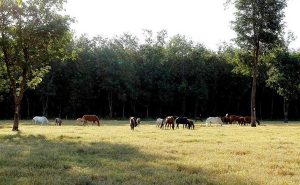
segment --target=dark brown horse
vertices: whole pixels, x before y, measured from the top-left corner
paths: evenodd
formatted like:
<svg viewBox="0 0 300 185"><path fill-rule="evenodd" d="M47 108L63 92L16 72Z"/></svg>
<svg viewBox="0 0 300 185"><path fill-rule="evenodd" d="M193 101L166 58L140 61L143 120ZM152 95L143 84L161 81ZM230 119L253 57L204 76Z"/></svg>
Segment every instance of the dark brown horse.
<svg viewBox="0 0 300 185"><path fill-rule="evenodd" d="M251 116L246 116L244 117L245 121L246 124L250 124L251 122ZM259 126L260 124L260 122L257 118L256 121Z"/></svg>
<svg viewBox="0 0 300 185"><path fill-rule="evenodd" d="M241 125L246 125L246 122L245 117L241 116L240 116L238 120L238 124Z"/></svg>
<svg viewBox="0 0 300 185"><path fill-rule="evenodd" d="M193 121L191 120L189 120L189 128L191 129L195 129L195 126Z"/></svg>
<svg viewBox="0 0 300 185"><path fill-rule="evenodd" d="M234 123L238 123L240 125L246 125L251 123L251 116L241 116L235 115L231 115L227 117L229 117L229 122L230 124ZM259 126L260 124L259 120L256 120L256 121L258 124Z"/></svg>
<svg viewBox="0 0 300 185"><path fill-rule="evenodd" d="M170 126L170 128L171 126L174 131L175 124L175 120L173 116L167 116L165 120L166 120L165 123L165 128Z"/></svg>
<svg viewBox="0 0 300 185"><path fill-rule="evenodd" d="M230 118L228 114L227 114L223 117L221 117L222 122L225 124L231 123L230 122Z"/></svg>
<svg viewBox="0 0 300 185"><path fill-rule="evenodd" d="M230 124L234 123L238 123L240 119L240 116L234 115L229 115L229 122Z"/></svg>

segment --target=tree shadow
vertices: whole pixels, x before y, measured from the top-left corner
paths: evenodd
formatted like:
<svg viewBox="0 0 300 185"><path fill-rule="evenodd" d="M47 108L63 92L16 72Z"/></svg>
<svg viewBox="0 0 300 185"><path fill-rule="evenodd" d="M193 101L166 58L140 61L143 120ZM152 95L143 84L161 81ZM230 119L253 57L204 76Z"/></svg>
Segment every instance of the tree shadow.
<svg viewBox="0 0 300 185"><path fill-rule="evenodd" d="M122 144L114 144L100 141L88 143L79 141L74 143L77 138L66 136L61 136L55 139L48 139L43 135L32 135L26 136L19 132L13 135L0 136L0 183L11 184L83 184L87 185L92 184L260 184L254 181L250 181L233 175L229 175L224 179L220 179L216 171L205 170L176 163L177 157L172 157L166 160L165 155L152 155L142 152L137 148L130 145Z"/></svg>

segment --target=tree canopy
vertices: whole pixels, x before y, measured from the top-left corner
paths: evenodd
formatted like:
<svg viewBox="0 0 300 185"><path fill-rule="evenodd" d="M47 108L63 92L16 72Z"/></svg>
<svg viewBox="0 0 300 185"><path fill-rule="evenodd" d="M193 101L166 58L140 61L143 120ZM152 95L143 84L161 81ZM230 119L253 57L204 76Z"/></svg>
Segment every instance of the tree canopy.
<svg viewBox="0 0 300 185"><path fill-rule="evenodd" d="M34 88L41 82L43 77L50 69L50 62L54 60L61 60L65 58L67 51L66 52L66 46L72 38L69 30L69 26L72 20L69 16L61 15L60 13L63 9L64 0L34 0L20 1L2 0L0 7L0 58L0 63L2 70L4 67L4 73L3 77L7 80L14 97L15 109L15 118L13 130L18 130L18 125L19 109L24 92L29 88Z"/></svg>

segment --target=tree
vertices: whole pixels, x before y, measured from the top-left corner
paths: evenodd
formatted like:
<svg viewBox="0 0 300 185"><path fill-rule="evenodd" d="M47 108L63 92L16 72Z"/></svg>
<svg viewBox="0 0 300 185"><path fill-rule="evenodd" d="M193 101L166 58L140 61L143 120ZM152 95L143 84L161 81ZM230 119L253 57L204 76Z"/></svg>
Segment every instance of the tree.
<svg viewBox="0 0 300 185"><path fill-rule="evenodd" d="M300 56L295 53L289 53L288 51L279 49L275 52L275 56L269 64L268 77L267 81L267 85L276 91L279 95L283 97L284 101L283 109L284 111L284 122L287 123L288 121L288 114L289 102L293 99L297 99L300 91Z"/></svg>
<svg viewBox="0 0 300 185"><path fill-rule="evenodd" d="M238 46L246 52L250 59L250 68L252 79L251 102L251 126L255 128L256 114L256 92L257 80L259 73L258 69L261 64L261 60L262 56L275 46L281 44L281 37L283 30L284 26L283 21L284 14L283 10L286 6L286 0L233 0L231 1L235 6L236 10L235 15L235 21L233 21L233 28L237 35L235 41Z"/></svg>
<svg viewBox="0 0 300 185"><path fill-rule="evenodd" d="M185 36L179 35L174 35L170 40L167 45L166 50L167 60L170 66L169 66L172 72L171 73L171 77L173 81L172 84L179 84L175 86L175 91L179 93L181 98L182 103L181 108L181 115L185 116L186 112L186 100L187 96L189 93L190 89L189 87L190 85L187 78L188 74L188 67L191 63L191 54L193 50L193 42L190 40L186 40Z"/></svg>
<svg viewBox="0 0 300 185"><path fill-rule="evenodd" d="M25 91L29 88L34 88L42 81L43 77L50 69L50 62L54 60L60 60L66 57L67 50L66 46L70 41L72 37L69 30L69 25L73 19L68 16L58 14L63 10L63 4L66 0L29 0L23 1L2 0L0 6L0 66L5 66L5 77L7 78L14 100L15 107L14 116L13 131L19 131L19 115L21 102Z"/></svg>

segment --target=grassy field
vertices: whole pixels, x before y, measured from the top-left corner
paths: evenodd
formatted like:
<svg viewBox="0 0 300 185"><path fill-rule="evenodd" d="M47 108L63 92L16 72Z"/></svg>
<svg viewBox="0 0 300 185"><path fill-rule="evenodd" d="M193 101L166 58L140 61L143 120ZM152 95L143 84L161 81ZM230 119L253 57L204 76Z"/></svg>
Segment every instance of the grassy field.
<svg viewBox="0 0 300 185"><path fill-rule="evenodd" d="M283 124L272 122L263 122L263 125L255 128L234 125L219 127L204 127L202 123L197 122L195 130L180 129L172 130L163 130L156 128L154 122L142 122L142 125L131 131L127 121L102 121L100 126L82 126L74 121L64 121L63 126L45 125L34 125L29 121L21 121L20 132L11 132L12 121L0 121L0 184L83 184L171 184L257 184L299 184L300 180L300 124L295 123Z"/></svg>

